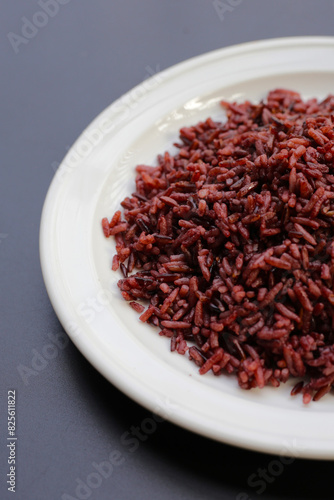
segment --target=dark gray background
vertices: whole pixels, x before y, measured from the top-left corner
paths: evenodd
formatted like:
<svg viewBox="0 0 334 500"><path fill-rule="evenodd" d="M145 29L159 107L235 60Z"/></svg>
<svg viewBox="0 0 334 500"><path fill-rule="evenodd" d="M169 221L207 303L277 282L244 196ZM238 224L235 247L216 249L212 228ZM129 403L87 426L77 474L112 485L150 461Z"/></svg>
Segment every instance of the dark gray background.
<svg viewBox="0 0 334 500"><path fill-rule="evenodd" d="M326 499L332 498L333 463L295 460L260 494L246 482L260 466L266 469L272 465L273 457L222 445L197 436L168 423L160 423L157 430L132 453L120 441L121 435L133 426L140 425L149 413L122 394L96 372L70 342L65 348L52 351L57 355L24 381L19 373L20 365L31 369L52 335L63 332L45 291L39 264L38 237L40 216L44 199L56 167L79 134L100 111L147 76L147 67L162 69L190 57L218 48L257 39L295 35L334 35L334 2L330 0L229 0L235 7L220 20L211 0L69 0L59 7L59 12L26 43L20 43L15 51L8 38L9 31L20 36L25 16L29 21L41 8L36 0L3 0L0 22L1 92L1 178L0 185L1 345L0 499L13 498L6 486L7 389L14 388L17 392L18 431L16 498L24 500L60 499L66 493L74 498L78 478L84 481L94 471L93 462L105 461L113 450L120 450L124 460L98 488L87 493L86 498L123 500L172 499L196 500L201 499Z"/></svg>

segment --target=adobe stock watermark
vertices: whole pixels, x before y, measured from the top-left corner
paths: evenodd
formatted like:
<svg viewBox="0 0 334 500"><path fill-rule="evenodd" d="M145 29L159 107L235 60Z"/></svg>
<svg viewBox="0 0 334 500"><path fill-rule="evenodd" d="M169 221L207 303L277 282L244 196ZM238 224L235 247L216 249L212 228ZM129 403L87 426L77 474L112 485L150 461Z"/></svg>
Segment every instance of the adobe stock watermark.
<svg viewBox="0 0 334 500"><path fill-rule="evenodd" d="M177 409L176 405L167 398L164 400L157 400L156 406L150 416L143 419L139 425L133 425L125 432L121 435L119 445L109 453L105 460L101 462L93 461L89 468L89 473L85 476L76 478L72 493L65 492L60 496L61 500L86 500L90 498L94 492L100 488L104 481L109 479L115 472L116 468L125 463L129 453L133 453L137 451L141 444L156 432L159 424L163 422ZM119 450L123 448L123 452Z"/></svg>
<svg viewBox="0 0 334 500"><path fill-rule="evenodd" d="M127 431L123 433L120 439L121 443L129 453L133 453L137 451L141 444L149 439L149 436L153 435L157 430L159 423L165 422L178 408L168 397L163 400L157 400L156 405L150 417L147 417L142 420L139 425L132 425Z"/></svg>
<svg viewBox="0 0 334 500"><path fill-rule="evenodd" d="M31 377L35 377L45 370L49 365L50 361L56 358L59 354L59 352L66 348L69 343L69 339L65 332L62 331L56 334L49 332L48 335L50 342L44 345L42 349L38 350L34 347L31 351L32 356L29 365L20 364L17 366L17 370L25 386L28 386Z"/></svg>
<svg viewBox="0 0 334 500"><path fill-rule="evenodd" d="M101 289L96 296L87 297L84 301L80 302L76 308L78 315L84 319L87 324L91 324L95 319L97 314L101 313L107 305L113 301L114 295L110 290L106 289Z"/></svg>
<svg viewBox="0 0 334 500"><path fill-rule="evenodd" d="M267 486L275 482L278 477L282 475L288 466L295 462L295 460L301 456L301 444L294 439L292 442L286 442L283 447L281 452L277 458L271 460L266 467L259 467L256 472L250 474L247 480L247 483L250 488L253 488L256 495L261 495L267 490ZM248 493L242 492L237 495L236 500L252 500ZM307 450L307 448L303 448L303 452Z"/></svg>
<svg viewBox="0 0 334 500"><path fill-rule="evenodd" d="M65 175L70 172L78 166L82 160L88 157L96 146L100 144L105 137L117 128L130 117L132 111L136 109L141 102L147 97L149 93L160 85L163 81L163 77L160 73L160 68L158 64L154 69L149 65L145 67L146 74L142 83L133 89L114 103L112 110L109 116L101 119L94 128L84 132L78 141L70 150L64 161L61 163L53 161L51 165L58 181L62 181Z"/></svg>
<svg viewBox="0 0 334 500"><path fill-rule="evenodd" d="M54 18L58 13L62 5L68 4L71 0L38 0L37 3L40 8L32 15L30 20L26 17L21 17L21 25L20 34L13 32L7 33L7 37L15 53L18 54L22 45L27 45L32 39L36 37L39 32L42 28L46 27L49 22L50 18Z"/></svg>
<svg viewBox="0 0 334 500"><path fill-rule="evenodd" d="M4 233L0 233L0 243L1 245L2 241L8 237L8 234Z"/></svg>
<svg viewBox="0 0 334 500"><path fill-rule="evenodd" d="M28 386L31 377L35 377L45 370L49 365L49 363L59 355L60 351L64 350L69 344L69 338L65 332L62 331L55 334L50 332L47 334L50 341L40 349L33 348L31 351L31 359L28 365L20 364L16 367L24 385ZM113 295L111 291L102 289L98 292L96 296L92 296L81 302L76 306L76 311L79 316L85 320L85 323L89 324L93 322L97 314L101 313L105 307L112 301ZM82 334L80 327L75 321L71 321L66 325L66 331L68 331L72 339L74 339Z"/></svg>
<svg viewBox="0 0 334 500"><path fill-rule="evenodd" d="M227 13L232 13L235 9L237 7L242 4L244 0L213 0L212 4L221 22L222 21L223 22Z"/></svg>
<svg viewBox="0 0 334 500"><path fill-rule="evenodd" d="M118 450L116 449L111 452L105 460L99 463L95 461L92 462L90 471L84 479L77 477L75 481L76 483L73 494L66 493L66 492L61 495L61 500L85 500L90 498L94 490L98 489L102 485L103 481L109 479L112 475L116 467L118 467L124 463L125 459L124 455Z"/></svg>

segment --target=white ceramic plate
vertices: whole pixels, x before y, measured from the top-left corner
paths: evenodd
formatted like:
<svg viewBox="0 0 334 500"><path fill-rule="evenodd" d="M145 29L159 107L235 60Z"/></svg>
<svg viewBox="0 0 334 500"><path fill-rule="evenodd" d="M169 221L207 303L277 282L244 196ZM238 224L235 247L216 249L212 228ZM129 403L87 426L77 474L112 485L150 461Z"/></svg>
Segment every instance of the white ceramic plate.
<svg viewBox="0 0 334 500"><path fill-rule="evenodd" d="M216 119L225 119L219 103L220 99L261 100L270 89L284 87L300 91L304 97L324 97L334 90L334 38L307 37L272 40L250 43L212 52L177 65L147 80L107 108L90 124L70 150L57 172L47 195L41 221L40 250L43 275L52 304L66 331L83 354L107 379L134 400L178 425L216 440L255 450L301 457L334 459L334 402L332 394L304 408L301 397L289 397L293 381L278 389L270 388L248 391L240 390L234 377L206 375L199 376L196 366L185 357L169 351L169 339L160 337L154 328L139 322L138 316L121 297L116 285L120 275L109 270L114 249L112 240L104 238L100 225L101 217L113 215L123 197L134 191L134 168L137 163L154 163L157 154L167 149L173 151L172 145L178 138L178 129L210 116Z"/></svg>

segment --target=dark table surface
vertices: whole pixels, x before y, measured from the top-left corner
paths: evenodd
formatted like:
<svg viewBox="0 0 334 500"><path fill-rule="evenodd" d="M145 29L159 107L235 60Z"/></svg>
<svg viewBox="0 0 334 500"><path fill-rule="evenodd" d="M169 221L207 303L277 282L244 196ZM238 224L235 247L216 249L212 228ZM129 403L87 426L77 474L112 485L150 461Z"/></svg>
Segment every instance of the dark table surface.
<svg viewBox="0 0 334 500"><path fill-rule="evenodd" d="M3 1L0 20L1 102L0 260L1 272L1 394L0 499L15 498L22 500L71 499L159 500L176 499L246 500L251 499L333 499L333 464L329 462L298 460L275 470L276 457L235 448L208 440L165 422L132 452L120 442L122 434L145 419L150 414L120 392L96 372L70 341L65 348L57 347L54 358L44 362L38 361L45 347L62 329L47 296L40 269L38 244L39 222L44 199L55 170L70 146L91 120L110 103L145 78L148 67L161 70L190 57L218 48L252 40L295 35L334 35L334 2L330 0L227 0L219 2L208 0L30 0L20 1ZM17 432L16 461L16 494L7 491L7 390L16 390ZM115 463L112 471L106 467L99 473L97 468L112 457ZM254 474L263 476L262 484L254 483ZM267 473L280 469L279 474Z"/></svg>

